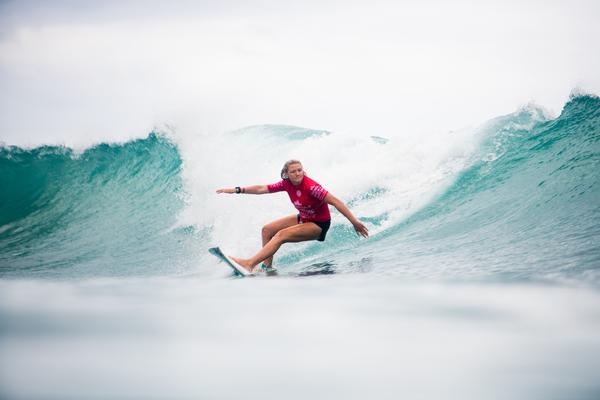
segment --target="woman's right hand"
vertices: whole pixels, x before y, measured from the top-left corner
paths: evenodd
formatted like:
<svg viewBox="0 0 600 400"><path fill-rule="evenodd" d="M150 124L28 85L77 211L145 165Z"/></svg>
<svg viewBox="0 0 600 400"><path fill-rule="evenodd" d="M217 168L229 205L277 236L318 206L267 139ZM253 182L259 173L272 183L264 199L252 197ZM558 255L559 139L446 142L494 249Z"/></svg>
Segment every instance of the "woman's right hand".
<svg viewBox="0 0 600 400"><path fill-rule="evenodd" d="M223 193L231 194L235 193L235 189L233 188L224 188L223 189L219 189L215 192L218 194Z"/></svg>

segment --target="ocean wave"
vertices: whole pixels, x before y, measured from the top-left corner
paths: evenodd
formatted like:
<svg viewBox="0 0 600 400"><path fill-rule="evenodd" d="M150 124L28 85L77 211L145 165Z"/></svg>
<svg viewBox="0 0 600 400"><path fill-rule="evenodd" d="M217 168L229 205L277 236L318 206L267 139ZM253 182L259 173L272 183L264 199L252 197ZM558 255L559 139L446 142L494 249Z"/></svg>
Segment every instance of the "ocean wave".
<svg viewBox="0 0 600 400"><path fill-rule="evenodd" d="M257 250L260 225L293 211L285 197L216 196L216 187L273 182L283 160L300 156L313 177L344 200L369 227L373 236L364 242L358 239L345 219L336 212L326 245L310 243L282 247L276 261L294 274L321 264L336 272L368 272L433 278L526 280L533 279L600 281L596 266L600 264L600 100L592 95L573 96L558 118L550 118L542 109L529 105L512 114L493 119L475 131L468 147L450 134L408 144L395 138L376 141L370 133L361 138L285 125L254 126L220 135L198 137L192 145L153 132L146 138L119 144L100 144L79 153L61 146L44 146L28 150L15 147L0 147L0 183L3 190L0 200L0 277L69 277L209 273L216 263L205 250L212 245L223 245L241 255Z"/></svg>
<svg viewBox="0 0 600 400"><path fill-rule="evenodd" d="M577 96L570 100L559 117L551 120L539 117L539 113L525 110L497 119L482 128L480 145L470 166L463 171L449 188L425 207L382 235L387 237L372 245L378 248L386 248L387 258L401 258L400 263L421 270L423 274L463 277L471 276L523 280L535 279L599 281L600 249L600 128L600 100L594 96Z"/></svg>
<svg viewBox="0 0 600 400"><path fill-rule="evenodd" d="M57 146L47 146L26 150L16 147L5 147L0 150L1 185L4 189L0 206L0 275L5 276L82 276L126 275L171 270L182 260L179 254L185 252L178 229L174 229L177 214L183 206L180 156L176 146L163 136L152 133L148 137L123 144L99 144L79 154L68 148Z"/></svg>

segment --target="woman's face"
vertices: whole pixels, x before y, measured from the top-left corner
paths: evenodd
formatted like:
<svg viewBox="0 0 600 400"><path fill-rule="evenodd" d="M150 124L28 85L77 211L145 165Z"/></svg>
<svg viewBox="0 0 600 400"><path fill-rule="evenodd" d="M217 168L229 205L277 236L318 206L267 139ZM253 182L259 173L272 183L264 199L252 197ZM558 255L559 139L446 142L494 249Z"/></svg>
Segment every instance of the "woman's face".
<svg viewBox="0 0 600 400"><path fill-rule="evenodd" d="M292 184L296 185L300 184L304 176L304 171L302 165L299 163L289 164L287 171L288 176Z"/></svg>

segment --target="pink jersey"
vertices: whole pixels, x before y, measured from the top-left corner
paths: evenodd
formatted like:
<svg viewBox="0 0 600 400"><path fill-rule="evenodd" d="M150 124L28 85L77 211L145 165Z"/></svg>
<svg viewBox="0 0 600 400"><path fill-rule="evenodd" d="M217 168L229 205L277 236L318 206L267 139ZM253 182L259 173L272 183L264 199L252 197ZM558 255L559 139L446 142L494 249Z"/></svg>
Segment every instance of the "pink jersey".
<svg viewBox="0 0 600 400"><path fill-rule="evenodd" d="M299 211L300 217L303 222L308 221L326 221L331 219L330 213L328 205L324 200L328 192L318 183L304 175L302 182L297 186L293 185L289 180L283 180L273 184L268 185L268 189L270 193L286 191L295 207Z"/></svg>

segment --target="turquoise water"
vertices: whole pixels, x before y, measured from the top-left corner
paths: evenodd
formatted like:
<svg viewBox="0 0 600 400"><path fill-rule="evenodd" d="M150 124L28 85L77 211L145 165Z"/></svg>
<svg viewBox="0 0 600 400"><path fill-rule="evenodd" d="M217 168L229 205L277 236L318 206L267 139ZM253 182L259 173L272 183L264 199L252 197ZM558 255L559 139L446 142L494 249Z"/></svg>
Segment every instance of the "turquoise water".
<svg viewBox="0 0 600 400"><path fill-rule="evenodd" d="M10 189L3 193L0 216L0 274L4 277L33 277L66 278L94 276L150 275L167 271L172 274L181 265L185 265L185 243L189 244L194 237L193 230L171 229L182 206L181 159L175 146L165 138L152 134L146 138L119 145L101 144L78 154L67 148L46 146L30 150L9 147L1 149L2 187Z"/></svg>
<svg viewBox="0 0 600 400"><path fill-rule="evenodd" d="M120 144L101 144L81 151L50 145L29 149L5 146L0 151L0 398L124 398L443 398L594 399L600 394L596 373L600 358L600 152L600 98L593 96L573 96L556 119L531 106L492 120L467 135L448 133L426 142L371 136L351 138L332 132L279 125L255 126L220 135L187 137L156 132L148 137ZM236 279L206 251L216 243L241 256L257 249L261 224L293 211L283 196L216 196L216 187L275 182L281 163L298 154L310 175L345 201L370 228L371 238L360 240L340 214L335 212L327 242L285 246L276 259L280 274L274 278Z"/></svg>
<svg viewBox="0 0 600 400"><path fill-rule="evenodd" d="M572 281L597 286L600 282L600 105L598 98L585 97L572 100L557 119L548 121L532 121L530 113L525 111L491 121L485 130L492 134L483 138L475 161L461 172L451 187L426 206L384 234L385 238L371 245L379 251L388 252L410 270L418 264L425 274L442 275L457 279L491 279L495 281ZM403 244L393 247L394 242Z"/></svg>

